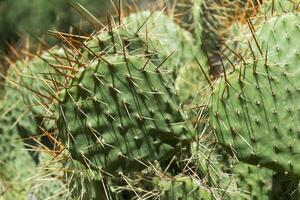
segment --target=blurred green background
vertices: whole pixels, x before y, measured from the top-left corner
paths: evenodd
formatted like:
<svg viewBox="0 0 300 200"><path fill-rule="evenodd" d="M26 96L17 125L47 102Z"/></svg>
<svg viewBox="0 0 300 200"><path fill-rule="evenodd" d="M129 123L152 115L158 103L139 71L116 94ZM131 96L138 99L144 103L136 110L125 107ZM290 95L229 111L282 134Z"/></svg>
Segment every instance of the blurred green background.
<svg viewBox="0 0 300 200"><path fill-rule="evenodd" d="M24 36L28 35L40 38L47 30L55 29L64 32L68 32L71 26L79 27L81 16L64 0L0 0L0 53L8 52L7 43L17 44ZM98 17L106 15L108 10L112 8L111 0L76 0L89 10L93 14Z"/></svg>

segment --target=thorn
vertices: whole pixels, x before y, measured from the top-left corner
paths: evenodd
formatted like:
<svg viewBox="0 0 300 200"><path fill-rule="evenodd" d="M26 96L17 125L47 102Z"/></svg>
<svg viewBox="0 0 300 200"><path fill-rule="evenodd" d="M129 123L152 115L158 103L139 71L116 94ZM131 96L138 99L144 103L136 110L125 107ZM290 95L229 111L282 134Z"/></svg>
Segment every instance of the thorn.
<svg viewBox="0 0 300 200"><path fill-rule="evenodd" d="M121 27L122 19L122 5L121 0L119 0L118 5L119 5L118 8L119 24Z"/></svg>
<svg viewBox="0 0 300 200"><path fill-rule="evenodd" d="M67 3L74 9L83 17L97 30L101 30L104 26L105 27L100 21L87 10L79 3L74 0L67 0Z"/></svg>
<svg viewBox="0 0 300 200"><path fill-rule="evenodd" d="M221 53L230 64L232 66L233 70L231 73L235 71L235 66L229 58L222 52Z"/></svg>
<svg viewBox="0 0 300 200"><path fill-rule="evenodd" d="M202 45L201 45L205 53L208 63L210 67L210 71L216 72L215 71L215 70L209 57L208 52L204 43L202 39L200 38ZM213 75L213 79L216 80L217 79L217 75L215 73L211 74Z"/></svg>
<svg viewBox="0 0 300 200"><path fill-rule="evenodd" d="M209 78L205 72L199 61L198 61L196 57L195 58L195 59L197 63L205 77L211 88L211 90L213 90L213 86Z"/></svg>
<svg viewBox="0 0 300 200"><path fill-rule="evenodd" d="M96 57L99 58L109 65L113 65L111 63L102 57L103 56L98 55L89 48L86 44L82 43L83 46Z"/></svg>
<svg viewBox="0 0 300 200"><path fill-rule="evenodd" d="M256 57L251 45L248 39L248 45L250 49L251 53L253 57L254 62L256 59Z"/></svg>
<svg viewBox="0 0 300 200"><path fill-rule="evenodd" d="M249 17L246 10L245 9L246 15L246 20L251 33L254 39L259 51L262 57L263 54L260 46L259 45L258 41L255 35L255 30L250 18Z"/></svg>
<svg viewBox="0 0 300 200"><path fill-rule="evenodd" d="M111 40L113 44L114 53L117 53L116 44L114 39L114 35L112 25L111 20L110 16L111 17L108 11L107 15L108 23L108 31L111 37Z"/></svg>
<svg viewBox="0 0 300 200"><path fill-rule="evenodd" d="M224 76L226 83L228 83L226 71L223 61L219 53L218 56L218 57L221 63L222 68L224 75Z"/></svg>
<svg viewBox="0 0 300 200"><path fill-rule="evenodd" d="M29 87L19 83L12 80L9 81L12 82L15 84L25 88L33 92L34 93L35 93L40 96L49 100L51 100L51 98L37 91L36 91Z"/></svg>
<svg viewBox="0 0 300 200"><path fill-rule="evenodd" d="M143 72L151 59L153 54L151 54L147 60L142 68L142 70Z"/></svg>
<svg viewBox="0 0 300 200"><path fill-rule="evenodd" d="M237 57L238 57L241 62L242 60L245 65L246 63L246 62L242 56L243 55L241 55L233 50L228 46L224 43L223 45L231 52Z"/></svg>
<svg viewBox="0 0 300 200"><path fill-rule="evenodd" d="M135 33L136 36L138 33L146 23L151 17L153 14L153 12L151 12L151 13L142 24Z"/></svg>
<svg viewBox="0 0 300 200"><path fill-rule="evenodd" d="M172 51L158 66L157 67L158 70L170 57L174 54L176 50Z"/></svg>

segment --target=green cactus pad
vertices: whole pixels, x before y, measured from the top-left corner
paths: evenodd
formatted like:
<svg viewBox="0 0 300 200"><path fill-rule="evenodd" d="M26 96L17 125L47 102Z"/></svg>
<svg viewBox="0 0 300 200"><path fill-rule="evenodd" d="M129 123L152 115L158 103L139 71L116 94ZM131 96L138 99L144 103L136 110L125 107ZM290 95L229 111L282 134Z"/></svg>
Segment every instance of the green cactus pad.
<svg viewBox="0 0 300 200"><path fill-rule="evenodd" d="M35 165L34 161L26 150L25 144L20 136L29 135L34 134L36 125L32 117L29 113L29 109L22 106L22 99L15 87L9 87L10 83L6 83L6 92L3 100L0 105L0 180L0 184L2 188L0 187L0 200L26 199L29 194L31 185L29 179L33 174L33 169Z"/></svg>
<svg viewBox="0 0 300 200"><path fill-rule="evenodd" d="M145 11L143 12L133 13L123 19L121 28L117 29L113 28L108 30L104 30L99 33L91 40L86 43L89 49L89 53L94 52L93 54L103 52L123 52L123 45L128 45L131 54L146 54L152 57L151 61L157 65L161 64L163 62L167 62L164 66L169 70L173 70L176 76L178 69L195 58L197 48L194 44L194 41L191 34L187 31L183 29L178 25L168 16L161 12L153 12Z"/></svg>
<svg viewBox="0 0 300 200"><path fill-rule="evenodd" d="M231 169L233 174L237 177L236 182L237 187L241 192L242 195L243 193L243 199L254 200L266 200L270 199L271 192L272 186L272 174L273 174L272 170L271 170L257 166L252 166L241 162L233 165L232 169Z"/></svg>
<svg viewBox="0 0 300 200"><path fill-rule="evenodd" d="M255 38L252 38L251 44L253 52L257 59L267 59L268 64L282 66L287 67L297 65L300 63L300 59L299 55L300 47L298 40L300 36L300 15L297 13L289 13L278 17L274 17L268 20L263 22L255 33Z"/></svg>
<svg viewBox="0 0 300 200"><path fill-rule="evenodd" d="M273 15L279 15L283 13L286 13L295 11L299 10L300 1L298 0L266 0L261 6L259 9L259 10L262 14L270 16Z"/></svg>
<svg viewBox="0 0 300 200"><path fill-rule="evenodd" d="M192 64L188 64L180 69L177 77L175 83L175 87L182 102L192 105L196 106L199 105L204 104L205 96L209 96L208 94L210 91L210 86L203 73L200 66L196 63L190 63ZM208 72L205 72L207 77L209 76Z"/></svg>
<svg viewBox="0 0 300 200"><path fill-rule="evenodd" d="M179 176L181 175L174 177L174 180L169 180L165 179L157 180L157 185L159 189L160 193L158 195L161 200L179 199L184 200L213 200L217 199L215 195L207 188L205 188L205 185L198 180L194 178L185 176Z"/></svg>
<svg viewBox="0 0 300 200"><path fill-rule="evenodd" d="M284 171L300 175L300 167L297 163L299 148L298 142L299 120L298 110L299 104L298 98L299 92L299 79L298 66L292 65L288 68L283 66L279 67L275 66L269 67L262 62L259 63L249 64L236 70L231 74L227 76L227 81L224 76L216 83L215 90L212 96L212 103L210 109L211 124L217 134L219 143L225 146L228 151L247 163L264 166L279 171Z"/></svg>
<svg viewBox="0 0 300 200"><path fill-rule="evenodd" d="M167 72L159 70L156 66L144 59L136 57L128 57L125 59L121 56L108 57L108 56L104 58L106 62L100 60L96 61L87 68L79 73L72 81L71 85L62 94L59 110L61 114L57 126L59 130L59 136L68 147L71 153L72 157L88 167L109 172L115 172L122 169L128 171L141 167L139 160L144 162L157 160L161 161L177 153L182 146L187 144L189 140L193 138L195 133L184 120L182 115L179 110L179 102L172 85L165 81L165 77Z"/></svg>
<svg viewBox="0 0 300 200"><path fill-rule="evenodd" d="M28 61L26 60L19 60L11 70L10 68L7 78L8 80L12 80L18 84L20 89L20 94L22 94L24 103L26 106L30 107L32 113L36 116L43 116L50 112L48 106L50 100L56 91L63 88L64 84L67 80L68 75L75 73L77 69L72 69L69 62L72 62L72 57L70 53L61 48L54 47L35 57Z"/></svg>
<svg viewBox="0 0 300 200"><path fill-rule="evenodd" d="M215 129L220 143L228 148L226 149L236 155L242 160L251 164L262 165L280 172L288 172L295 174L299 177L300 173L300 168L297 164L299 150L297 146L299 130L298 124L299 120L298 110L299 78L298 68L300 61L298 54L300 47L299 43L297 39L300 35L299 25L300 21L299 14L289 13L281 16L272 18L264 22L256 32L251 44L252 48L252 56L258 60L240 67L234 72L228 75L226 81L224 76L221 80L217 81L212 99L211 113L210 114L212 125Z"/></svg>

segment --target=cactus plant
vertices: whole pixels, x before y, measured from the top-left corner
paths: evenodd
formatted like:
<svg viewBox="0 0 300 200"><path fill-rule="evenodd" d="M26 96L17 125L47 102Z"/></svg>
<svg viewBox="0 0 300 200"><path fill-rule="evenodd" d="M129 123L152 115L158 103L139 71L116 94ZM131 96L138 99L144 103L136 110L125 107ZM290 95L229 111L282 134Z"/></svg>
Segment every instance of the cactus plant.
<svg viewBox="0 0 300 200"><path fill-rule="evenodd" d="M85 164L87 158L92 166L99 167L103 170L112 172L120 167L126 170L139 166L129 164L140 159L160 160L170 156L171 152L183 145L194 136L193 130L184 122L184 118L180 113L174 90L164 79L164 72L160 71L152 64L149 62L143 71L143 67L147 61L143 59L128 57L124 60L123 56L115 56L111 58L105 56L105 59L109 64L102 61L97 61L77 75L72 81L71 85L62 95L62 99L60 103L61 113L58 123L58 127L62 138L67 145L68 141L72 157ZM121 146L121 141L126 142ZM94 145L89 144L93 141ZM142 105L147 106L145 109ZM158 142L159 146L155 145Z"/></svg>
<svg viewBox="0 0 300 200"><path fill-rule="evenodd" d="M45 178L46 169L44 161L41 159L40 152L35 150L42 147L38 147L37 142L42 135L39 135L40 127L37 120L37 116L44 115L42 109L36 107L40 104L35 95L43 88L46 74L49 70L54 71L49 66L50 58L45 58L49 53L43 54L44 58L35 58L31 61L25 60L20 60L10 66L5 77L4 98L0 105L0 120L1 128L0 132L1 138L1 156L0 160L1 166L0 175L4 185L3 190L1 189L1 198L8 199L22 199L33 198L44 199L47 191L47 198L51 196L62 197L52 192L59 192L59 187L63 184L59 181L54 180L52 185L44 186L46 185L35 180L43 177ZM44 79L40 78L44 75ZM36 103L34 106L32 102ZM47 151L51 151L49 148Z"/></svg>
<svg viewBox="0 0 300 200"><path fill-rule="evenodd" d="M175 63L170 64L164 60L156 60L144 54L143 49L144 41L122 29L111 29L113 36L103 32L86 45L86 53L96 56L88 62L84 53L83 61L88 63L88 67L79 71L66 88L60 95L57 110L59 117L57 121L58 136L69 150L71 158L75 160L80 170L89 169L94 176L92 180L89 175L82 176L81 180L89 179L97 183L109 174L116 176L120 170L126 173L144 168L147 162L158 160L162 163L176 154L195 136L195 132L185 120L184 116L179 107L179 101L174 88L172 80ZM95 189L96 185L82 184L81 189L85 198L101 198ZM101 41L101 58L94 55L99 52L93 45L95 40ZM81 190L76 187L75 196ZM125 48L123 41L129 41ZM75 183L79 184L80 176ZM91 196L87 196L90 192Z"/></svg>
<svg viewBox="0 0 300 200"><path fill-rule="evenodd" d="M297 113L298 75L297 67L299 62L297 55L297 42L293 42L299 32L296 25L299 21L298 14L287 14L265 22L261 29L260 35L256 37L264 41L259 46L263 53L266 48L268 52L264 59L255 61L240 67L233 72L217 81L212 99L211 111L210 114L212 125L216 132L220 143L226 147L228 151L235 155L242 160L249 163L257 165L265 166L279 172L288 172L300 176L298 166L294 162L296 158L297 151L297 119ZM287 37L278 37L284 33ZM289 119L289 123L286 123L285 119ZM270 38L269 34L274 34Z"/></svg>
<svg viewBox="0 0 300 200"><path fill-rule="evenodd" d="M117 29L106 31L105 29L86 44L89 49L89 53L93 52L98 53L104 50L108 51L109 48L111 52L122 51L122 45L128 45L130 52L134 54L146 54L146 56L152 57L151 61L155 64L158 65L165 61L165 67L173 71L175 77L178 72L179 68L192 61L197 52L197 48L194 44L194 40L189 32L183 29L162 12L154 12L145 11L131 14L122 20L123 26Z"/></svg>
<svg viewBox="0 0 300 200"><path fill-rule="evenodd" d="M256 199L266 200L270 199L272 187L272 174L273 174L272 170L267 169L257 166L253 166L243 163L239 163L237 164L233 164L232 171L237 177L236 183L238 188L245 193L244 195L244 199L251 199L255 200Z"/></svg>
<svg viewBox="0 0 300 200"><path fill-rule="evenodd" d="M26 150L23 142L21 136L31 135L35 130L34 120L32 124L32 116L28 115L28 108L22 106L22 101L20 97L13 87L8 83L6 83L6 93L0 107L0 149L1 153L0 160L0 181L3 185L0 194L0 199L25 199L30 191L30 181L26 180L32 175L31 170L35 165L34 161Z"/></svg>
<svg viewBox="0 0 300 200"><path fill-rule="evenodd" d="M86 41L66 41L67 47L51 49L29 61L20 61L8 72L6 97L0 107L1 114L0 123L9 122L10 130L5 124L1 130L1 143L17 139L25 133L37 138L46 134L53 141L51 148L41 142L53 156L48 165L33 162L26 151L22 159L30 160L30 167L40 176L54 178L53 183L40 187L37 179L15 186L23 197L30 194L30 198L99 199L130 200L141 199L254 199L298 198L297 187L300 177L298 137L299 105L299 45L298 41L300 20L295 1L278 1L256 2L244 0L238 1L196 1L190 3L192 14L190 32L184 29L165 13L144 11L130 14L117 24L112 17L108 16L108 26L96 32ZM16 152L24 143L0 146L5 153L1 163L19 166L18 158L10 157L9 150ZM234 51L219 52L221 39ZM32 176L32 171L25 169L15 174L21 177ZM214 64L222 68L223 74L213 74ZM241 14L236 11L242 8L247 10ZM0 190L6 185L0 181ZM44 154L40 152L40 163ZM225 70L233 65L233 70ZM57 167L57 173L51 166ZM17 107L14 102L20 102Z"/></svg>

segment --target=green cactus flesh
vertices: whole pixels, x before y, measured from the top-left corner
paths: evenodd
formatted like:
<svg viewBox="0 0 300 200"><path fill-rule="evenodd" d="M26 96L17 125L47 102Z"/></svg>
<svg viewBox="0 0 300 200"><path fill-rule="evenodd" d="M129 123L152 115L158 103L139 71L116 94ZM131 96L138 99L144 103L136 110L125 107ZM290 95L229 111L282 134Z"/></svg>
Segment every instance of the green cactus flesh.
<svg viewBox="0 0 300 200"><path fill-rule="evenodd" d="M196 48L194 45L194 41L191 34L187 31L183 29L172 20L172 19L161 12L153 12L146 11L142 12L131 14L125 18L122 23L125 24L118 30L113 29L108 31L104 30L85 45L89 47L90 51L97 53L105 51L108 52L119 52L123 50L123 45L127 45L130 44L128 50L130 50L132 54L146 54L150 57L152 57L151 61L155 64L158 65L163 62L167 63L163 66L168 67L168 70L174 70L176 76L178 69L194 59Z"/></svg>
<svg viewBox="0 0 300 200"><path fill-rule="evenodd" d="M58 189L63 185L61 181L57 180L49 181L45 184L35 180L41 177L49 176L44 167L40 155L39 151L34 151L38 144L34 141L39 141L39 127L36 120L37 115L44 115L45 111L38 107L41 102L37 100L37 92L42 93L42 87L47 80L45 78L47 74L55 70L49 67L49 62L55 60L48 53L44 53L43 58L35 58L31 61L21 60L16 63L11 65L5 78L5 87L4 98L0 105L0 122L1 126L0 135L0 149L1 153L0 160L0 176L4 186L1 190L0 200L3 197L5 200L34 198L43 199L50 197L59 199L62 195L54 192L62 192ZM46 177L50 180L52 177ZM51 50L52 54L54 49Z"/></svg>
<svg viewBox="0 0 300 200"><path fill-rule="evenodd" d="M279 14L286 13L298 10L299 8L298 9L300 2L299 0L266 0L261 6L259 9L260 12L262 12L262 14L270 16L273 15Z"/></svg>
<svg viewBox="0 0 300 200"><path fill-rule="evenodd" d="M210 115L212 125L218 137L219 142L227 148L227 150L236 155L242 160L249 163L268 167L277 171L285 171L300 175L300 167L297 163L299 148L298 142L299 120L299 103L298 99L299 91L299 71L296 65L289 65L289 67L265 66L264 62L259 62L244 66L227 76L227 81L224 77L216 83L216 87L212 97L212 101Z"/></svg>
<svg viewBox="0 0 300 200"><path fill-rule="evenodd" d="M157 184L159 192L158 197L159 195L159 199L164 200L174 199L189 200L212 200L216 199L214 195L212 192L205 188L204 184L200 181L196 179L191 177L183 176L178 175L178 176L173 179L175 180L166 180L168 179L157 180Z"/></svg>
<svg viewBox="0 0 300 200"><path fill-rule="evenodd" d="M260 20L258 17L253 23L256 31L252 34L248 25L238 24L238 23L231 28L231 35L226 43L230 50L226 48L225 53L227 56L234 64L241 63L236 61L251 62L252 60L267 59L269 65L287 66L300 63L299 52L300 46L297 39L300 35L300 31L299 27L300 23L300 17L298 13L291 13L284 14L279 16L275 16L267 20ZM239 27L247 31L240 32L240 34L235 34L236 30L235 26ZM236 53L232 56L232 49ZM226 65L228 67L232 66Z"/></svg>
<svg viewBox="0 0 300 200"><path fill-rule="evenodd" d="M257 166L252 166L241 162L237 164L234 164L231 170L233 174L237 177L236 182L237 188L241 191L243 195L243 199L254 200L268 200L271 194L272 184L272 174L273 174L272 170L271 170Z"/></svg>
<svg viewBox="0 0 300 200"><path fill-rule="evenodd" d="M30 181L28 180L32 175L32 170L35 164L29 153L24 148L29 148L24 145L25 144L20 136L31 135L35 130L35 123L32 117L28 113L28 109L22 107L22 101L15 88L8 87L9 83L6 83L6 91L4 99L1 103L0 114L0 183L3 186L0 189L0 199L8 200L19 199L25 199L30 192Z"/></svg>
<svg viewBox="0 0 300 200"><path fill-rule="evenodd" d="M298 68L300 60L298 54L300 47L297 39L300 35L300 30L298 25L300 21L299 14L290 13L265 21L256 33L256 41L251 42L253 55L257 58L253 63L249 63L230 74L221 78L216 84L214 93L212 97L212 102L210 115L213 128L215 128L220 143L226 147L232 154L236 154L241 160L253 164L258 164L275 170L281 172L288 172L295 174L299 177L300 173L300 167L297 163L299 148L298 150L299 118L298 112L299 108L298 98L299 92L299 77Z"/></svg>
<svg viewBox="0 0 300 200"><path fill-rule="evenodd" d="M205 97L209 95L208 94L210 91L210 86L208 81L206 80L205 75L206 75L208 78L208 70L204 76L201 67L196 63L191 63L184 66L180 69L177 77L175 83L175 87L182 102L188 104L195 106L199 105L203 105L206 98Z"/></svg>
<svg viewBox="0 0 300 200"><path fill-rule="evenodd" d="M56 92L53 88L56 82L56 90L63 87L67 77L76 71L76 69L68 68L68 62L71 61L72 57L69 52L66 51L62 48L53 47L40 55L35 57L29 61L23 60L18 61L8 75L8 79L12 79L14 82L18 82L20 86L20 93L22 94L24 103L26 106L30 107L32 113L36 116L43 116L50 110L47 106L50 98Z"/></svg>
<svg viewBox="0 0 300 200"><path fill-rule="evenodd" d="M123 56L116 56L110 57L108 56L104 59L111 64L99 60L96 61L76 76L69 87L62 95L62 100L60 104L61 115L58 121L59 137L61 137L65 144L68 144L73 158L92 168L112 172L118 169L129 170L140 167L138 160L163 160L177 152L182 145L186 145L189 140L194 137L194 132L188 125L179 111L178 100L173 87L166 82L164 78L167 73L158 69L155 65L148 63L144 70L142 69L147 60L136 57L128 57L124 60Z"/></svg>
<svg viewBox="0 0 300 200"><path fill-rule="evenodd" d="M256 32L255 35L255 39L253 38L250 44L251 44L255 56L260 59L261 55L266 55L261 59L267 59L268 64L273 65L284 66L289 68L289 64L292 67L300 63L300 59L299 54L300 46L298 40L300 36L300 31L299 27L300 23L300 17L298 13L289 13L278 17L274 17L269 20L264 21Z"/></svg>

